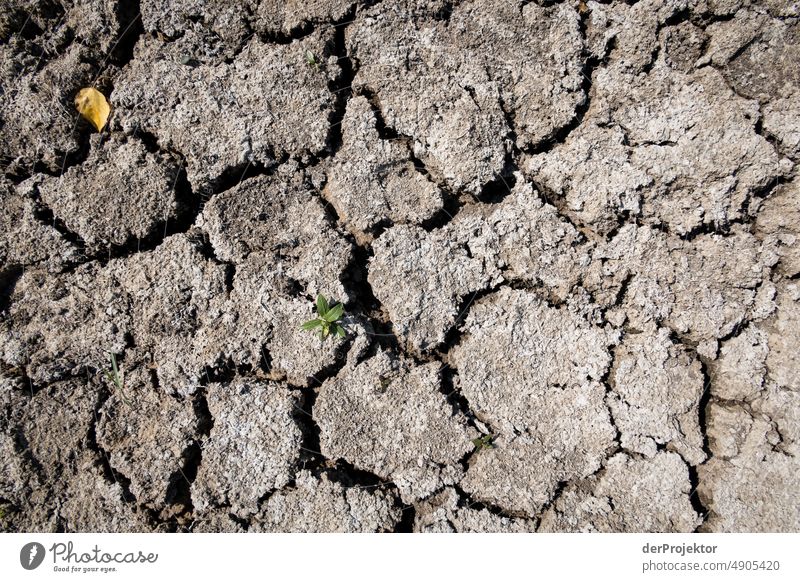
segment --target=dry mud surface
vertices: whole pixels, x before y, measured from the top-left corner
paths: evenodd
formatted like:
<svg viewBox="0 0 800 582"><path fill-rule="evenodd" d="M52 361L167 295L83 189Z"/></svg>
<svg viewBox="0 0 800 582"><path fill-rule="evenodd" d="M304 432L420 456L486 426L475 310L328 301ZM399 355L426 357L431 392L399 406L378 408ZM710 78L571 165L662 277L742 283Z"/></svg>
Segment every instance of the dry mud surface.
<svg viewBox="0 0 800 582"><path fill-rule="evenodd" d="M1 0L0 21L0 529L7 531L477 531L736 532L800 530L800 44L800 3L789 0L496 1L214 0ZM298 326L311 317L318 292L346 305L346 338L323 342ZM103 90L113 107L108 127L100 135L76 115L71 99L85 85ZM118 355L125 389L106 379L109 351Z"/></svg>

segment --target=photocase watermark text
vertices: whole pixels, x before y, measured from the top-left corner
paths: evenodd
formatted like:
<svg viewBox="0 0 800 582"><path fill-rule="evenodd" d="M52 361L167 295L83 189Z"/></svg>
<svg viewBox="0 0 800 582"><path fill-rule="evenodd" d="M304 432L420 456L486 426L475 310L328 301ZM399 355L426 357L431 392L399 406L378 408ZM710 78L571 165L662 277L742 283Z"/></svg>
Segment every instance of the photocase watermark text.
<svg viewBox="0 0 800 582"><path fill-rule="evenodd" d="M56 543L51 546L49 550L52 553L53 563L82 564L114 564L155 563L158 559L158 553L145 553L141 551L133 552L122 552L110 553L102 551L100 547L96 545L89 551L75 552L72 541L65 543Z"/></svg>

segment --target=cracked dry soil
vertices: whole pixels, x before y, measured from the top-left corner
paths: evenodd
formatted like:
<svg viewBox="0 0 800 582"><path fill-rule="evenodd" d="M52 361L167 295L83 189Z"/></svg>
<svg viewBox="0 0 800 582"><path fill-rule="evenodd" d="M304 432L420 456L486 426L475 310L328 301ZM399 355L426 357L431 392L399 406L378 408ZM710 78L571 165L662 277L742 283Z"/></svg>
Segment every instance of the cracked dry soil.
<svg viewBox="0 0 800 582"><path fill-rule="evenodd" d="M5 531L416 531L756 532L800 530L800 175L800 4L790 0L493 1L197 0L1 0L0 18L0 528ZM347 339L323 342L301 329L319 292L345 304ZM102 89L114 107L108 128L98 135L74 111L71 98L86 85ZM105 379L109 351L117 354L124 378L124 394Z"/></svg>

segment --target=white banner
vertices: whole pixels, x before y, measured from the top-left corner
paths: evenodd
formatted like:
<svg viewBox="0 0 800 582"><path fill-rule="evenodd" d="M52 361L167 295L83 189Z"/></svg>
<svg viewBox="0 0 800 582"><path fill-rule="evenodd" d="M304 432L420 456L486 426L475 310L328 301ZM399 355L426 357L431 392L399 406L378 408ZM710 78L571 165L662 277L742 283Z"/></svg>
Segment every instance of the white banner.
<svg viewBox="0 0 800 582"><path fill-rule="evenodd" d="M135 580L154 579L195 580L370 580L407 582L417 580L554 580L558 579L611 580L800 580L799 534L394 534L0 534L0 568L4 580Z"/></svg>

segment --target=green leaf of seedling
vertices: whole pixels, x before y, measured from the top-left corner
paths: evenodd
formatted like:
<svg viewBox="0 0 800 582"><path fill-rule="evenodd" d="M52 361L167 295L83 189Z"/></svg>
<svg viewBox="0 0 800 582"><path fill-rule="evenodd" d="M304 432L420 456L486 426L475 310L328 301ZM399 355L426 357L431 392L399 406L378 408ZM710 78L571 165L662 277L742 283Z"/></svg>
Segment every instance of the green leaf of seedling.
<svg viewBox="0 0 800 582"><path fill-rule="evenodd" d="M324 318L327 313L328 313L329 309L328 301L322 294L318 294L317 301L317 311L320 316Z"/></svg>
<svg viewBox="0 0 800 582"><path fill-rule="evenodd" d="M112 352L108 351L112 368L111 372L106 371L105 374L107 379L115 386L119 393L119 397L127 406L131 406L130 401L126 398L124 390L124 383L120 375L116 359L116 355Z"/></svg>
<svg viewBox="0 0 800 582"><path fill-rule="evenodd" d="M119 372L116 360L116 357L114 353L109 352L109 354L112 366L114 376L117 378L119 377Z"/></svg>
<svg viewBox="0 0 800 582"><path fill-rule="evenodd" d="M112 352L108 351L109 358L112 368L112 372L106 371L105 374L110 383L111 383L117 388L121 390L122 388L122 383L120 378L119 371L116 359L116 355Z"/></svg>
<svg viewBox="0 0 800 582"><path fill-rule="evenodd" d="M344 309L343 304L339 303L333 307L325 314L324 319L330 323L333 323L339 320L343 314Z"/></svg>
<svg viewBox="0 0 800 582"><path fill-rule="evenodd" d="M301 325L301 329L306 330L312 330L323 325L324 324L323 320L318 318L307 321Z"/></svg>
<svg viewBox="0 0 800 582"><path fill-rule="evenodd" d="M378 379L379 383L379 392L383 393L393 381L393 378L380 375Z"/></svg>
<svg viewBox="0 0 800 582"><path fill-rule="evenodd" d="M492 441L494 435L483 435L482 436L471 440L476 450L480 451L485 448L494 448L494 445Z"/></svg>
<svg viewBox="0 0 800 582"><path fill-rule="evenodd" d="M339 303L332 307L324 295L318 294L316 302L316 308L319 316L302 324L300 328L307 331L318 330L320 341L324 341L331 335L341 338L346 338L346 331L337 323L344 314L344 305Z"/></svg>
<svg viewBox="0 0 800 582"><path fill-rule="evenodd" d="M315 68L319 68L319 61L316 56L312 51L306 50L304 55L307 63L310 66L314 66Z"/></svg>

